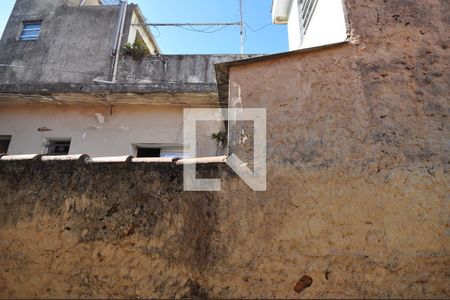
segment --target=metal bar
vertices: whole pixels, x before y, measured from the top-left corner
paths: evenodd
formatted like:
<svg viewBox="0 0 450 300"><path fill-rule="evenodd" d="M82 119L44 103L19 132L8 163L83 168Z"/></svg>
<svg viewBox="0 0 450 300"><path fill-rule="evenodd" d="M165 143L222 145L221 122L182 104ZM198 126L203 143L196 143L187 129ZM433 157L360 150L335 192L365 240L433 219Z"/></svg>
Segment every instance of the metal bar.
<svg viewBox="0 0 450 300"><path fill-rule="evenodd" d="M241 46L240 51L242 55L244 51L244 38L243 33L244 35L243 15L243 0L240 0L240 34L240 38Z"/></svg>
<svg viewBox="0 0 450 300"><path fill-rule="evenodd" d="M120 49L122 42L124 28L127 14L127 10L128 4L127 0L125 0L121 2L121 11L122 11L120 23L119 28L119 34L116 47L115 48L115 53L113 69L112 82L115 83L117 75L119 60L120 53Z"/></svg>

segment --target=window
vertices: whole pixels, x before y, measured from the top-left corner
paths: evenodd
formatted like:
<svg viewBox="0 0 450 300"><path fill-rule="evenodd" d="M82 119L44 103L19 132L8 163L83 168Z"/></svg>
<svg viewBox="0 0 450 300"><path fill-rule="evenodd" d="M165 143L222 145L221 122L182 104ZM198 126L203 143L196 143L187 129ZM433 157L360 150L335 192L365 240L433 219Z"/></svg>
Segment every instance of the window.
<svg viewBox="0 0 450 300"><path fill-rule="evenodd" d="M137 147L137 157L141 158L150 157L160 157L161 153L161 149L159 148L145 148Z"/></svg>
<svg viewBox="0 0 450 300"><path fill-rule="evenodd" d="M71 141L70 139L55 139L53 140L47 140L47 144L46 146L47 150L46 153L50 155L68 155L69 153Z"/></svg>
<svg viewBox="0 0 450 300"><path fill-rule="evenodd" d="M25 22L23 23L23 27L19 40L22 41L29 41L38 40L40 34L42 21L37 21L35 22Z"/></svg>
<svg viewBox="0 0 450 300"><path fill-rule="evenodd" d="M177 146L154 144L138 144L134 145L136 152L136 157L141 158L155 157L170 158L185 158L189 157L189 154L185 152L183 146Z"/></svg>
<svg viewBox="0 0 450 300"><path fill-rule="evenodd" d="M5 154L9 151L8 150L12 136L8 135L0 135L0 154Z"/></svg>
<svg viewBox="0 0 450 300"><path fill-rule="evenodd" d="M318 2L318 0L302 0L301 3L302 21L303 35L305 35L307 31Z"/></svg>

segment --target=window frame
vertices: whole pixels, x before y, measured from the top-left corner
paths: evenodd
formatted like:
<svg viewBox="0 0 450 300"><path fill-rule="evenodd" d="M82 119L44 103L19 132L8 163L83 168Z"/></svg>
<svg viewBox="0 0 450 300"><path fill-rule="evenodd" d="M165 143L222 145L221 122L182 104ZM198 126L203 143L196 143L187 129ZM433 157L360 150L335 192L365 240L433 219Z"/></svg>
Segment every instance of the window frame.
<svg viewBox="0 0 450 300"><path fill-rule="evenodd" d="M308 30L310 24L315 12L317 5L320 0L300 0L301 22L301 28L303 35L304 36L305 36Z"/></svg>
<svg viewBox="0 0 450 300"><path fill-rule="evenodd" d="M72 144L72 139L70 138L46 138L45 141L45 155L54 156L60 156L69 155ZM57 153L56 154L55 149L58 143L68 143L68 146L67 153Z"/></svg>
<svg viewBox="0 0 450 300"><path fill-rule="evenodd" d="M22 42L35 41L39 40L40 36L41 36L42 30L43 21L41 20L25 20L27 21L22 21L20 31L16 40ZM27 31L38 31L38 35L23 35L25 34L23 33ZM33 25L39 25L39 29L33 28L28 29L27 26L31 26Z"/></svg>
<svg viewBox="0 0 450 300"><path fill-rule="evenodd" d="M174 144L165 144L145 143L132 143L132 152L131 156L138 158L144 158L138 156L139 149L160 149L160 154L159 158L190 158L190 154L191 154L188 150L184 149L184 145ZM178 155L170 155L172 154L180 154Z"/></svg>
<svg viewBox="0 0 450 300"><path fill-rule="evenodd" d="M8 134L4 135L0 135L0 143L3 142L8 142L4 144L6 145L6 151L4 153L0 151L0 155L5 154L7 154L9 150L9 148L11 144L12 139L12 135L7 135Z"/></svg>

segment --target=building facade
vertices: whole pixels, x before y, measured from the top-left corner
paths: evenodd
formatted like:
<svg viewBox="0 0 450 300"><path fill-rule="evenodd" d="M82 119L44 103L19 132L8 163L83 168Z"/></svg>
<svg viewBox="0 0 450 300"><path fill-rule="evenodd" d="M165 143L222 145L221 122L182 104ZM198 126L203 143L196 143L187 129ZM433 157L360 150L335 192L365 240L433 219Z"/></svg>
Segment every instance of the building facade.
<svg viewBox="0 0 450 300"><path fill-rule="evenodd" d="M272 17L274 24L286 24L288 29L289 43L289 50L294 50L315 47L327 44L342 42L346 40L348 35L346 28L346 23L343 4L343 0L273 0Z"/></svg>
<svg viewBox="0 0 450 300"><path fill-rule="evenodd" d="M183 149L182 136L183 110L196 107L219 107L213 64L217 62L238 59L239 55L186 55L168 56L162 55L154 37L144 24L144 18L137 5L116 1L100 1L49 0L41 1L17 0L0 43L0 132L2 151L11 154L88 154L94 156L190 156L188 149ZM213 134L223 131L223 125L219 122L199 126L198 156L214 156L222 152L216 140L212 139Z"/></svg>

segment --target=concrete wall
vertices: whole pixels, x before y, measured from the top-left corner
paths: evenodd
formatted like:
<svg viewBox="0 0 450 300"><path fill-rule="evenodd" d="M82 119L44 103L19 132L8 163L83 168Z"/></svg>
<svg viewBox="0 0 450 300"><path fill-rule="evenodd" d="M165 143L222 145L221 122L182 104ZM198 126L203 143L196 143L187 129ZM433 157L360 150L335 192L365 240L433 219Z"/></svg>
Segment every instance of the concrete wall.
<svg viewBox="0 0 450 300"><path fill-rule="evenodd" d="M132 59L134 58L127 56L122 56L119 65L118 78L118 82L131 83L181 83L202 83L207 84L212 83L216 83L214 68L214 64L222 62L237 60L250 57L255 55L160 55L156 56L150 56L138 61Z"/></svg>
<svg viewBox="0 0 450 300"><path fill-rule="evenodd" d="M113 46L115 30L119 10L119 6L71 6L63 5L58 1L36 1L18 0L8 22L0 44L0 63L17 67L1 67L0 82L6 84L29 82L44 82L48 83L63 82L90 82L93 78L100 77L108 78L111 66L111 50ZM36 41L18 41L22 26L22 22L31 20L43 20L40 38Z"/></svg>
<svg viewBox="0 0 450 300"><path fill-rule="evenodd" d="M46 154L46 143L48 139L71 138L70 154L86 154L99 157L109 156L136 155L135 144L153 144L157 146L183 146L183 107L128 105L110 106L104 105L16 105L12 106L2 106L0 110L0 135L13 135L7 154ZM219 122L198 123L198 157L213 156L220 154L217 149L216 141L211 138L212 134L223 130L223 125ZM37 130L45 127L44 131Z"/></svg>
<svg viewBox="0 0 450 300"><path fill-rule="evenodd" d="M120 6L79 6L79 2L75 3L52 0L38 1L18 0L7 25L0 44L0 63L15 67L1 67L0 78L0 84L47 83L91 83L94 79L105 80L110 80L112 63L111 52L113 48L117 22ZM215 83L213 63L237 59L248 56L232 55L221 55L185 56L181 55L164 57L154 56L145 59L141 62L136 62L130 57L121 57L118 82L130 82L148 80L149 74L160 81L169 80L173 82L189 80L196 78L194 82L209 83ZM135 42L137 31L147 44L152 53L158 52L158 47L152 39L151 33L143 27L132 25L145 21L141 18L139 8L135 5L129 5L124 32L123 44ZM36 41L18 41L23 21L43 20L40 38Z"/></svg>

